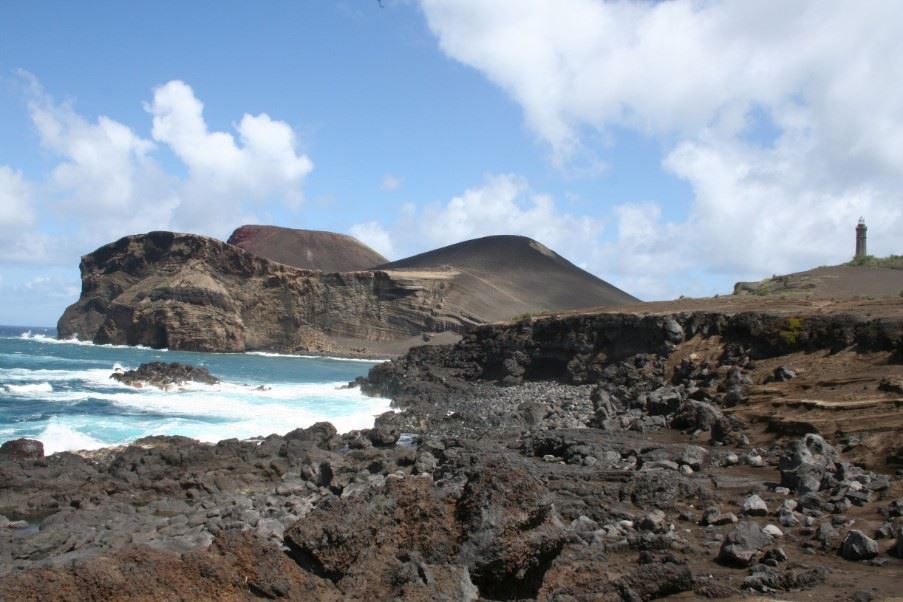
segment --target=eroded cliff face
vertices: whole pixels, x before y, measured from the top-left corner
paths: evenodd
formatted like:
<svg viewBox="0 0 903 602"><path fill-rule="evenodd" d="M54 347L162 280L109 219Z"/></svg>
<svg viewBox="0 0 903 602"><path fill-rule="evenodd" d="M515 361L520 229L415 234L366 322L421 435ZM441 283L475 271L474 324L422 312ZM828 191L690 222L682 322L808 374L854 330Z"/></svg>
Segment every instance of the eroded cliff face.
<svg viewBox="0 0 903 602"><path fill-rule="evenodd" d="M354 341L393 341L430 332L463 332L479 322L471 317L442 312L442 301L451 273L414 274L380 271L328 273L298 269L263 259L234 246L203 236L166 232L155 232L123 238L81 258L82 293L80 299L66 310L57 325L60 338L76 337L100 344L121 344L185 350L238 352L252 350L287 352L312 351L354 351Z"/></svg>

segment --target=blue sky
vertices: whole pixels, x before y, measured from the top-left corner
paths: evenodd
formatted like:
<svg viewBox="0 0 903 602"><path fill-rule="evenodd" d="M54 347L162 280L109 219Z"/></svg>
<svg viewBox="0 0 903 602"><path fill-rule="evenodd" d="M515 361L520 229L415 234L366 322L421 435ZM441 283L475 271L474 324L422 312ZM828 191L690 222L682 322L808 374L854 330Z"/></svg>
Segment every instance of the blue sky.
<svg viewBox="0 0 903 602"><path fill-rule="evenodd" d="M222 238L241 223L256 222L351 233L393 258L485 234L515 233L533 236L599 276L647 300L729 292L734 282L846 260L852 251L853 228L860 213L869 220L871 249L878 254L898 252L903 175L903 57L899 47L903 26L892 1L870 3L849 15L849 3L829 1L695 2L646 3L592 0L412 0L309 2L6 2L0 5L0 324L50 325L79 294L78 256L123 235L157 229L188 230Z"/></svg>

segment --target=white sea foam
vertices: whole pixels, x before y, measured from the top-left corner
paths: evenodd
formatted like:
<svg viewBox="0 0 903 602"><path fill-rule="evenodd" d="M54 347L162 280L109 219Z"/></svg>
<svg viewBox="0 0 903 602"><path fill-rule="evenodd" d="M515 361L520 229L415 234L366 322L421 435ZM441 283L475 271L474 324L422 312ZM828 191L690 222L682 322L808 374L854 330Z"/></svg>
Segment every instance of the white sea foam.
<svg viewBox="0 0 903 602"><path fill-rule="evenodd" d="M387 361L391 358L363 358L341 357L321 355L309 355L287 354L259 351L246 352L247 355L253 355L265 357L303 359L312 359L351 362L368 363L378 363Z"/></svg>
<svg viewBox="0 0 903 602"><path fill-rule="evenodd" d="M90 341L80 340L75 336L65 339L61 339L43 334L34 334L30 331L26 331L18 336L18 338L48 344L71 345L75 345L100 348L117 349L138 349L159 352L165 352L169 350L165 348L156 349L140 345L128 346L130 345L96 344Z"/></svg>
<svg viewBox="0 0 903 602"><path fill-rule="evenodd" d="M43 443L45 455L65 451L92 450L111 445L111 442L101 441L62 423L54 418L36 438Z"/></svg>
<svg viewBox="0 0 903 602"><path fill-rule="evenodd" d="M19 395L37 393L49 393L53 391L52 385L48 382L39 382L41 383L15 384L7 384L4 387L8 393Z"/></svg>
<svg viewBox="0 0 903 602"><path fill-rule="evenodd" d="M274 362L275 371L265 367L267 360L223 361L220 376L230 375L230 366L240 366L242 375L211 385L189 383L164 391L152 387L132 388L109 378L113 372L135 367L149 353L119 354L126 367L108 360L58 357L61 362L80 362L69 366L37 361L37 369L17 368L0 369L0 393L11 397L10 404L26 400L36 406L26 422L2 425L0 441L23 436L34 436L36 427L47 453L120 445L148 435L182 435L210 442L234 437L243 439L306 427L318 421L331 421L340 432L372 427L375 416L391 409L389 400L364 396L359 389L346 387L336 374L349 373L349 380L358 370L348 365L346 370L335 366L325 372L338 382L301 383L280 381L285 375L285 363ZM92 356L96 354L33 345L25 355L54 361L56 355ZM85 341L61 341L42 334L27 333L17 338L57 345L71 344L98 347ZM301 360L320 359L372 363L367 360L289 355L284 357ZM298 365L299 374L316 374L319 368L314 362ZM66 407L88 400L111 404L106 408L87 404L82 413L78 407ZM220 361L208 358L214 371ZM82 369L84 361L92 362L93 366ZM279 354L255 353L252 355L275 356ZM97 353L98 357L109 357L111 353ZM44 412L54 416L47 423Z"/></svg>
<svg viewBox="0 0 903 602"><path fill-rule="evenodd" d="M95 368L83 370L28 369L24 368L0 369L0 380L7 382L23 383L73 381L80 381L93 386L119 388L125 387L109 378L114 371L124 369L116 362L111 368Z"/></svg>

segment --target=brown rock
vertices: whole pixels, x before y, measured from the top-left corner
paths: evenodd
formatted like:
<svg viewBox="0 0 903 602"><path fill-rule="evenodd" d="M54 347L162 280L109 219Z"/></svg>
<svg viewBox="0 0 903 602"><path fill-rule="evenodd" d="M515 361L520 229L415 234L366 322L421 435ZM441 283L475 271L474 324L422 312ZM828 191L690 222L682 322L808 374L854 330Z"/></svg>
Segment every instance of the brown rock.
<svg viewBox="0 0 903 602"><path fill-rule="evenodd" d="M4 442L0 448L0 459L35 459L44 457L43 443L37 440L23 438Z"/></svg>

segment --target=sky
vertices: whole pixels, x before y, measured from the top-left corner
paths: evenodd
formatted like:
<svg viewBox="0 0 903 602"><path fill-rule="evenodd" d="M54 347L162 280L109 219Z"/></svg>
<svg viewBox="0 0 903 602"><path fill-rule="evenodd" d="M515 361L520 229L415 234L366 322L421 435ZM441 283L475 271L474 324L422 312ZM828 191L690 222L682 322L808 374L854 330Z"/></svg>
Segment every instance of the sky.
<svg viewBox="0 0 903 602"><path fill-rule="evenodd" d="M903 15L896 0L707 0L662 2L613 0L378 0L89 2L7 0L0 3L0 324L52 325L80 292L79 257L122 236L156 230L195 232L225 240L239 224L258 223L350 233L392 260L481 235L520 234L537 239L588 271L645 300L730 293L735 282L845 262L853 255L855 222L863 215L869 227L869 252L879 256L903 251Z"/></svg>

